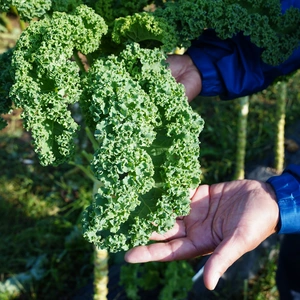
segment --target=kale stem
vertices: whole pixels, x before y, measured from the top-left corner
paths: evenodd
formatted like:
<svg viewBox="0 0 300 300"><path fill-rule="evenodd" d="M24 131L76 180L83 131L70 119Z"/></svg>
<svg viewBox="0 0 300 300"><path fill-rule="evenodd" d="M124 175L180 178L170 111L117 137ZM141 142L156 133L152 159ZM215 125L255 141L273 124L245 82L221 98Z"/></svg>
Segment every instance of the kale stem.
<svg viewBox="0 0 300 300"><path fill-rule="evenodd" d="M87 126L86 125L85 130L86 134L88 138L92 144L94 151L96 151L99 147L99 145L91 131L89 127Z"/></svg>
<svg viewBox="0 0 300 300"><path fill-rule="evenodd" d="M2 12L0 15L0 19L4 24L8 32L11 33L13 31L13 27L6 13Z"/></svg>
<svg viewBox="0 0 300 300"><path fill-rule="evenodd" d="M24 23L24 21L20 19L19 22L21 30L24 31L26 28L27 26L25 21Z"/></svg>
<svg viewBox="0 0 300 300"><path fill-rule="evenodd" d="M69 164L76 167L75 168L74 170L77 169L83 172L87 177L88 178L93 182L96 182L97 181L95 177L94 177L92 172L91 171L91 170L84 166L76 163L72 161L70 161ZM71 173L73 172L68 171ZM71 171L73 171L72 169Z"/></svg>
<svg viewBox="0 0 300 300"><path fill-rule="evenodd" d="M11 6L11 10L17 17L18 15L19 20L19 24L22 31L24 31L26 28L27 27L26 22L24 22L21 18L17 9L15 6Z"/></svg>

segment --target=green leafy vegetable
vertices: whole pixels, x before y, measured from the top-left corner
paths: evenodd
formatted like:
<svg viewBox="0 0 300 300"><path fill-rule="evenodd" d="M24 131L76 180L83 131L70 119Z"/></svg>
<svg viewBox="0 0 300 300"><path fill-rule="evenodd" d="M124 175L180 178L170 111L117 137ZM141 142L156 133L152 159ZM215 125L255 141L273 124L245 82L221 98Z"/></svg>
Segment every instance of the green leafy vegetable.
<svg viewBox="0 0 300 300"><path fill-rule="evenodd" d="M191 45L191 41L198 38L206 29L214 29L217 35L222 39L230 38L240 32L249 37L254 44L263 49L262 54L262 59L269 64L276 65L282 62L290 56L293 50L299 46L300 36L300 11L296 8L290 8L282 15L281 10L280 1L276 0L241 0L237 1L231 0L180 0L176 1L168 1L163 8L158 8L155 12L146 14L139 18L130 16L126 17L127 20L121 19L116 20L114 36L115 41L122 40L122 37L134 40L136 36L141 37L140 33L145 31L150 23L154 24L155 32L164 32L163 36L168 38L171 43L167 43L163 46L170 52L177 47L183 47L187 48Z"/></svg>
<svg viewBox="0 0 300 300"><path fill-rule="evenodd" d="M134 264L121 266L120 283L123 287L124 286L127 297L131 300L136 300L141 299L139 292L140 290L145 291L157 291L160 293L155 298L159 300L168 300L172 299L176 300L187 299L188 293L191 289L193 284L192 279L194 272L190 264L185 261L173 261L168 263L156 262L152 262L145 264Z"/></svg>
<svg viewBox="0 0 300 300"><path fill-rule="evenodd" d="M155 1L143 0L130 0L132 1L124 0L96 0L94 6L95 4L95 11L102 16L103 16L108 23L113 22L115 18L122 17L129 15L130 15L136 12L143 11L144 7L148 4Z"/></svg>
<svg viewBox="0 0 300 300"><path fill-rule="evenodd" d="M3 11L8 11L11 7L15 7L17 10L21 18L29 21L36 17L38 18L43 16L50 10L52 2L51 0L31 0L27 1L21 0L0 0L0 10Z"/></svg>
<svg viewBox="0 0 300 300"><path fill-rule="evenodd" d="M31 131L33 136L36 150L43 165L56 164L69 160L73 153L74 148L73 141L78 126L71 116L70 105L79 101L81 90L78 64L70 58L79 51L86 54L94 51L98 48L102 35L106 33L107 27L102 18L90 8L82 5L78 7L73 14L55 12L51 18L45 18L30 25L20 38L15 49L13 58L14 76L15 81L10 94L16 106L22 108L25 128Z"/></svg>
<svg viewBox="0 0 300 300"><path fill-rule="evenodd" d="M112 35L113 40L117 43L124 43L130 41L136 42L140 44L144 44L148 48L152 48L155 46L161 46L164 51L168 52L175 48L180 43L178 39L177 34L174 27L170 26L170 24L167 19L159 17L155 17L154 15L149 13L144 12L142 13L137 13L133 15L122 18L118 18L115 22Z"/></svg>
<svg viewBox="0 0 300 300"><path fill-rule="evenodd" d="M128 46L119 55L97 60L88 73L85 85L86 89L84 97L92 100L89 104L96 126L95 137L99 143L99 148L94 155L92 166L95 176L101 184L92 204L84 215L84 236L99 247L108 249L112 252L123 250L141 244L146 244L152 231L163 232L173 227L176 217L189 214L189 191L200 183L199 148L198 136L203 126L203 121L198 114L194 113L188 103L183 85L177 83L164 63L166 56L158 49L142 49L135 43Z"/></svg>
<svg viewBox="0 0 300 300"><path fill-rule="evenodd" d="M52 11L67 12L72 12L85 1L79 0L52 0L52 4L51 9Z"/></svg>

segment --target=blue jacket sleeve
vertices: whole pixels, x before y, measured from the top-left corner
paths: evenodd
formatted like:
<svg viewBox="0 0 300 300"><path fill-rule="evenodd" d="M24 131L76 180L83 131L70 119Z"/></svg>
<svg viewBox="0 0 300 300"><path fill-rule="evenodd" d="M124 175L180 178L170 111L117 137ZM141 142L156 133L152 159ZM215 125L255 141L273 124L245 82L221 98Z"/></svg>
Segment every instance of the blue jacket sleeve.
<svg viewBox="0 0 300 300"><path fill-rule="evenodd" d="M240 33L230 39L224 40L219 39L215 34L213 30L207 30L192 45L187 52L199 70L202 78L202 90L200 95L207 96L219 96L224 100L232 99L258 92L264 89L273 83L275 79L281 76L289 74L300 68L300 47L298 47L288 59L283 63L277 66L272 66L265 63L261 60L261 49L250 42L249 38L244 36Z"/></svg>
<svg viewBox="0 0 300 300"><path fill-rule="evenodd" d="M287 75L300 68L300 45L285 62L277 66L272 66L262 62L261 57L261 49L251 43L249 37L245 37L242 33L235 35L232 39L223 40L219 39L213 30L206 30L193 44L188 50L188 53L199 70L202 77L202 88L201 95L206 96L220 96L222 100L232 99L255 93L264 89L274 82L275 79L283 75ZM283 12L291 6L300 8L300 1L286 0L281 2Z"/></svg>
<svg viewBox="0 0 300 300"><path fill-rule="evenodd" d="M275 192L277 199L280 214L278 228L278 233L284 234L285 233L300 233L300 166L294 165L289 165L280 176L274 176L270 178L267 182L271 184Z"/></svg>

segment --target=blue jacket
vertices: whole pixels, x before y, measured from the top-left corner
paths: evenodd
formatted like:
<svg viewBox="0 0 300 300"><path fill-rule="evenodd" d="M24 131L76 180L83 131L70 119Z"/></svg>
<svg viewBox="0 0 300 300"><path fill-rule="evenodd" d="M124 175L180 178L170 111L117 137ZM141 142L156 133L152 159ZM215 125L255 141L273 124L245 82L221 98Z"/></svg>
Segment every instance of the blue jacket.
<svg viewBox="0 0 300 300"><path fill-rule="evenodd" d="M202 78L202 88L201 95L206 96L214 96L219 95L221 99L226 100L252 94L264 89L274 82L277 77L288 74L300 68L300 45L285 62L277 66L272 66L262 62L260 55L262 50L250 42L249 38L240 33L230 39L224 40L219 39L215 34L213 30L206 30L193 44L188 50L188 53L199 70ZM292 165L286 168L282 175L271 177L268 181L273 187L276 194L280 212L279 233L300 233L300 166ZM284 0L281 3L283 13L288 7L292 6L300 8L300 1Z"/></svg>

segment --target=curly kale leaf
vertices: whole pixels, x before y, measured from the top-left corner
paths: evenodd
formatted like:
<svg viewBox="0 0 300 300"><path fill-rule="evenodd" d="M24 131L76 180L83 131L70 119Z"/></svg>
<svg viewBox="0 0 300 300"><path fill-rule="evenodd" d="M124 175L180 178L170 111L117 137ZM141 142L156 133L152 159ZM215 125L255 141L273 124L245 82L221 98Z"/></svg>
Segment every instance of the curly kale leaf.
<svg viewBox="0 0 300 300"><path fill-rule="evenodd" d="M129 15L131 15L137 12L142 12L143 10L146 6L155 1L143 0L130 0L132 1L124 0L103 0L91 1L87 0L93 8L94 7L95 11L99 14L104 18L106 22L110 23L114 21L115 18L122 17Z"/></svg>
<svg viewBox="0 0 300 300"><path fill-rule="evenodd" d="M13 84L13 76L11 68L11 63L12 59L13 49L10 49L0 55L0 63L1 67L0 74L0 115L9 113L9 112L12 108L12 102L10 96L9 98L9 93L10 89ZM0 130L4 128L7 124L7 123L4 119L0 118Z"/></svg>
<svg viewBox="0 0 300 300"><path fill-rule="evenodd" d="M179 44L176 33L174 29L175 27L170 26L168 20L164 18L156 17L150 13L145 12L141 13L137 13L131 16L116 19L114 23L112 38L116 43L136 42L143 45L148 48L153 48L160 45L165 52L171 52Z"/></svg>
<svg viewBox="0 0 300 300"><path fill-rule="evenodd" d="M52 4L51 9L52 11L65 12L72 12L79 6L85 2L81 0L52 0Z"/></svg>
<svg viewBox="0 0 300 300"><path fill-rule="evenodd" d="M300 37L300 10L296 8L289 8L283 15L281 12L280 0L237 0L179 0L177 1L167 1L163 7L157 9L152 13L142 13L138 15L129 16L116 20L113 35L115 42L122 43L129 40L139 42L146 40L154 42L154 46L158 46L155 42L160 41L162 49L166 51L171 51L177 47L182 47L186 48L190 47L192 41L200 36L205 29L214 29L218 37L222 39L232 38L236 33L243 32L244 36L249 36L252 43L263 49L262 58L264 62L273 65L277 65L287 59L299 45Z"/></svg>
<svg viewBox="0 0 300 300"><path fill-rule="evenodd" d="M32 20L34 18L39 18L43 16L50 10L52 2L51 0L25 0L27 1L21 0L4 0L0 1L0 10L3 11L8 11L12 6L16 8L20 16L23 20L28 21Z"/></svg>
<svg viewBox="0 0 300 300"><path fill-rule="evenodd" d="M98 47L102 36L107 31L107 27L103 19L90 8L83 5L78 7L73 14L55 12L51 18L45 18L36 22L32 22L28 28L24 31L17 44L13 57L13 62L15 82L10 94L16 106L22 108L25 128L31 131L34 139L35 148L43 165L58 164L68 160L72 156L74 148L73 140L78 126L71 116L70 106L80 100L81 90L79 69L75 61L70 60L74 52L80 51L85 54L95 51Z"/></svg>
<svg viewBox="0 0 300 300"><path fill-rule="evenodd" d="M90 111L96 123L95 137L99 143L99 148L95 153L92 162L92 168L100 186L91 205L85 212L83 220L84 236L99 247L108 249L112 252L123 250L141 244L146 244L153 231L164 232L174 225L176 217L188 214L190 205L189 190L196 187L200 182L199 147L198 137L204 122L197 113L193 112L187 101L184 87L176 82L164 62L167 57L158 49L142 49L135 43L127 46L120 55L98 60L89 71L85 83L85 96L90 99Z"/></svg>
<svg viewBox="0 0 300 300"><path fill-rule="evenodd" d="M189 47L191 41L199 37L203 31L208 28L215 30L218 36L222 39L230 38L235 34L240 32L249 37L254 44L263 49L262 58L268 64L276 65L284 61L291 54L293 50L299 46L300 36L300 10L295 8L288 9L285 14L281 14L281 6L279 0L246 0L242 1L224 0L196 0L192 1L186 0L179 0L175 2L167 2L164 9L158 9L154 14L169 21L172 27L176 28L179 38L185 47Z"/></svg>

